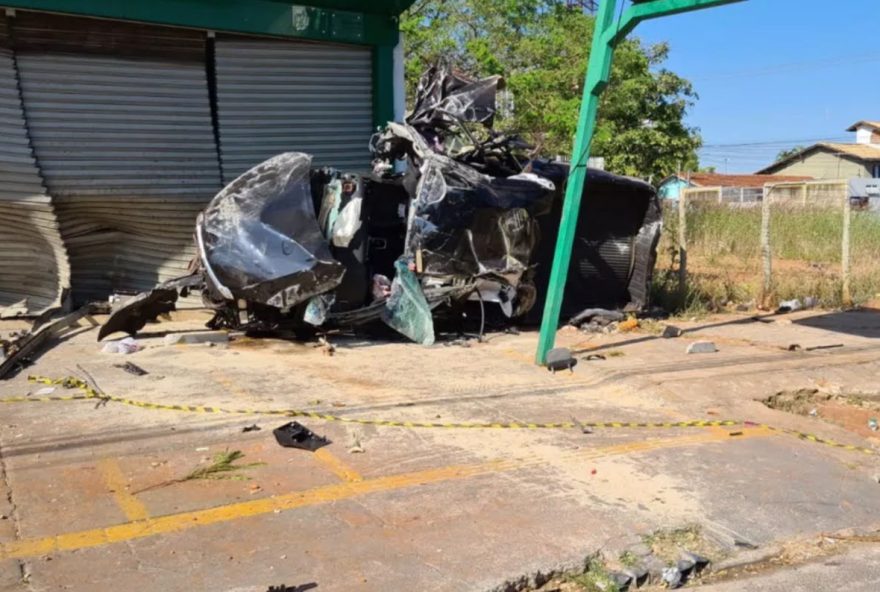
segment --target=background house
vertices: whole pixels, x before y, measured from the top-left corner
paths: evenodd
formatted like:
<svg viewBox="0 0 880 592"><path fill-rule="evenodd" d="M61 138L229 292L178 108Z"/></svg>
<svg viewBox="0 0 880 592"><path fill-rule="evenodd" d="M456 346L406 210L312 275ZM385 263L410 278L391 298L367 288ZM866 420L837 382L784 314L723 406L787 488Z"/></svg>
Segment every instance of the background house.
<svg viewBox="0 0 880 592"><path fill-rule="evenodd" d="M766 174L744 175L709 173L690 173L670 176L663 180L659 186L659 194L662 199L678 199L683 189L704 188L721 188L728 201L738 197L740 201L757 201L762 193L765 184L803 181L812 179L811 177L803 176L770 175Z"/></svg>
<svg viewBox="0 0 880 592"><path fill-rule="evenodd" d="M760 170L758 174L805 175L818 179L880 178L880 121L859 121L847 130L856 134L856 143L834 143L824 142L816 144Z"/></svg>

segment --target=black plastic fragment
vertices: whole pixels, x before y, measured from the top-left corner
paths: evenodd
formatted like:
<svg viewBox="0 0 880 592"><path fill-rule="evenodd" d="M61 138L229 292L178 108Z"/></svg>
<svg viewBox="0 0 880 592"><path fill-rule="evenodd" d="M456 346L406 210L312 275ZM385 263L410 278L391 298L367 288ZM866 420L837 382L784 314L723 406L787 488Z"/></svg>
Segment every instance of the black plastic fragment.
<svg viewBox="0 0 880 592"><path fill-rule="evenodd" d="M317 435L301 424L294 421L281 426L272 431L277 441L281 446L313 451L330 444L330 440L322 436Z"/></svg>

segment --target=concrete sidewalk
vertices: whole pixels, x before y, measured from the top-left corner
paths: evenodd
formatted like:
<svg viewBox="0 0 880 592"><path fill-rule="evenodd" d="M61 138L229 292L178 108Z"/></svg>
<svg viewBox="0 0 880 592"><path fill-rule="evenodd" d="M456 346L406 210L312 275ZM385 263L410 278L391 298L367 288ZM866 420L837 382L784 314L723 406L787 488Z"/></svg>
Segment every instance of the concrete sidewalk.
<svg viewBox="0 0 880 592"><path fill-rule="evenodd" d="M612 557L655 530L697 523L717 544L735 554L735 539L760 546L798 536L853 527L880 528L880 457L821 446L757 426L653 429L598 429L587 435L576 429L413 429L311 419L299 420L333 442L316 453L278 447L270 431L288 420L283 417L187 413L78 401L6 405L0 407L0 448L5 494L0 501L0 590L198 589L265 591L268 587L317 585L316 590L516 590L536 574L575 567L598 550ZM606 360L580 361L574 372L552 374L531 364L537 334L491 335L487 343L431 347L338 338L333 357L310 345L241 338L224 347L162 345L165 333L201 330L202 320L191 318L149 326L137 340L147 349L130 355L102 354L88 323L41 357L21 375L0 384L0 398L34 393L45 386L28 383L26 373L57 378L87 370L107 394L157 403L245 409L302 409L354 419L431 422L515 423L748 419L869 448L878 443L822 420L773 411L756 401L783 389L815 387L870 393L880 369L880 313L796 314L764 323L737 316L686 324L683 338L663 340L645 332L593 337L565 329L558 338L584 358L588 352L606 353ZM259 463L216 480L179 480L221 452L242 451L240 464ZM717 354L685 355L686 344L695 339L714 339L720 350ZM150 373L137 378L113 366L130 360ZM785 350L791 344L844 346L815 352Z"/></svg>

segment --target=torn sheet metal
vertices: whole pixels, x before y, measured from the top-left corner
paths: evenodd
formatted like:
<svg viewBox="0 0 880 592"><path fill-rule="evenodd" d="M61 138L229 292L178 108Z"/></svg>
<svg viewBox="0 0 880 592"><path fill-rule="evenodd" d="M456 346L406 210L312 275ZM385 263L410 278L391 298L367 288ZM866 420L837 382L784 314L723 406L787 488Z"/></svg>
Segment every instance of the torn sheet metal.
<svg viewBox="0 0 880 592"><path fill-rule="evenodd" d="M212 273L235 297L277 308L283 311L338 286L345 272L344 266L334 260L316 219L310 185L310 155L290 152L278 155L249 170L222 190L205 209L199 223L204 247L203 260Z"/></svg>
<svg viewBox="0 0 880 592"><path fill-rule="evenodd" d="M523 179L490 178L454 161L430 155L422 167L407 244L408 252L416 256L418 270L427 275L476 277L494 275L515 284L531 263L531 256L538 239L538 231L534 216L550 208L555 188Z"/></svg>
<svg viewBox="0 0 880 592"><path fill-rule="evenodd" d="M503 87L503 79L499 76L494 76L483 79L475 80L446 66L436 65L429 68L421 77L417 89L413 111L405 120L414 127L442 127L449 124L460 124L464 122L478 123L491 128L496 114L496 94L498 89Z"/></svg>

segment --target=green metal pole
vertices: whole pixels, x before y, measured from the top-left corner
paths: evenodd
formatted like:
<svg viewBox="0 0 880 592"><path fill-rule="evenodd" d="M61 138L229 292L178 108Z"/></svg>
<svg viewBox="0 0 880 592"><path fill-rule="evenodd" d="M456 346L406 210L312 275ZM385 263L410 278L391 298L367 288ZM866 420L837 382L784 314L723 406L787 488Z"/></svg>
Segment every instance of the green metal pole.
<svg viewBox="0 0 880 592"><path fill-rule="evenodd" d="M653 0L633 5L617 20L614 15L623 0L602 0L597 15L572 156L572 161L564 199L563 207L536 354L536 364L544 365L547 354L554 346L575 235L590 153L601 95L608 83L614 51L618 43L641 22L648 19L727 4L740 2L745 0Z"/></svg>
<svg viewBox="0 0 880 592"><path fill-rule="evenodd" d="M603 0L600 4L594 29L591 51L588 63L579 118L572 155L571 168L566 188L557 240L542 321L536 357L537 365L545 364L547 354L553 347L561 310L565 284L567 278L575 233L586 174L586 165L595 128L601 92L607 82L613 55L613 45L604 41L605 33L613 26L618 0Z"/></svg>

